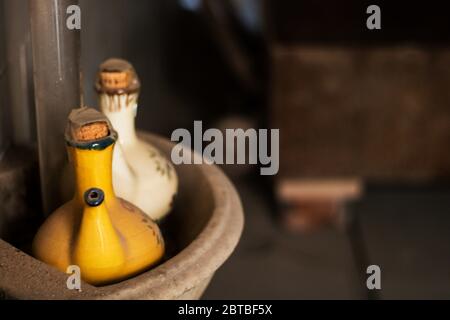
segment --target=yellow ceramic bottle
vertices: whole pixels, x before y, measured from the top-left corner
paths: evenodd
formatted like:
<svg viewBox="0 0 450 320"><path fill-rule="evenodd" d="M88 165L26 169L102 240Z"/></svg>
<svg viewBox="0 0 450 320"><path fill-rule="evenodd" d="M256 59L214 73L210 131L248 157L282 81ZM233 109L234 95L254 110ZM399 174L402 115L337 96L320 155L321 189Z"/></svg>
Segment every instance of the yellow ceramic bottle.
<svg viewBox="0 0 450 320"><path fill-rule="evenodd" d="M112 183L112 154L117 135L104 115L93 109L81 108L75 110L70 114L66 134L69 156L73 163L76 180L75 194L72 200L62 206L49 216L36 235L33 244L33 252L35 257L65 272L69 265L80 266L82 280L95 285L103 285L127 278L145 270L159 261L164 254L164 243L158 226L138 208L130 203L115 196Z"/></svg>

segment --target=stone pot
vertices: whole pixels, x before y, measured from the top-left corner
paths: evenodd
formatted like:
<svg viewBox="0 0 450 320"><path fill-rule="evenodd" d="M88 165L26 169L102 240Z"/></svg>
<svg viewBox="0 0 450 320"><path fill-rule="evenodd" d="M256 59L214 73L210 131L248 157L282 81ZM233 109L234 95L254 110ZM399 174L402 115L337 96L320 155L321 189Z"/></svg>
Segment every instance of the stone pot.
<svg viewBox="0 0 450 320"><path fill-rule="evenodd" d="M107 286L97 287L82 282L81 291L69 290L66 283L69 276L39 261L0 239L0 297L19 299L199 299L216 271L231 254L237 244L243 229L243 211L238 194L228 178L215 165L182 165L176 166L179 179L179 190L174 211L164 223L162 228L165 233L168 250L171 256L155 268L124 281ZM156 146L169 158L173 144L165 139L146 133L140 133L140 137Z"/></svg>

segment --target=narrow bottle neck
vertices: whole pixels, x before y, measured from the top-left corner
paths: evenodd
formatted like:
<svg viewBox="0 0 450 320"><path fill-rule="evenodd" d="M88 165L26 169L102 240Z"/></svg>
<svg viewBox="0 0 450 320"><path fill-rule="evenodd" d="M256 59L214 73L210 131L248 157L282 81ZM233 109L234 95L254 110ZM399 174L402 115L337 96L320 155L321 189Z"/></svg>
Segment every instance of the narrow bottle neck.
<svg viewBox="0 0 450 320"><path fill-rule="evenodd" d="M133 93L131 94L123 94L119 95L103 94L99 95L99 100L101 111L107 116L115 130L118 132L118 138L119 142L122 146L135 143L137 139L135 127L135 118L137 110L137 103L138 93Z"/></svg>
<svg viewBox="0 0 450 320"><path fill-rule="evenodd" d="M69 147L70 152L74 166L76 186L75 196L82 204L84 201L84 193L91 188L99 188L104 192L105 198L105 203L115 199L115 196L112 183L112 154L114 143L104 149L100 150L83 149L74 147Z"/></svg>

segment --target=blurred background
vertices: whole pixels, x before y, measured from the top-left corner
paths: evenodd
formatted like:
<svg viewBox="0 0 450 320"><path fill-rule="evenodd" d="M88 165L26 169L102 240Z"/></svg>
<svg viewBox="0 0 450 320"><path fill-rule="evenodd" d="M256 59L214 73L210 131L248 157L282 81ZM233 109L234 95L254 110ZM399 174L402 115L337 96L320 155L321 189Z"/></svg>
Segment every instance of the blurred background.
<svg viewBox="0 0 450 320"><path fill-rule="evenodd" d="M259 166L227 165L221 166L237 187L244 207L246 223L241 242L233 255L219 271L204 295L204 299L367 299L450 298L450 292L450 118L450 23L443 6L434 0L420 6L402 1L388 4L380 3L382 30L367 30L366 25L368 2L360 1L190 0L81 0L81 83L85 104L97 107L97 101L93 86L98 65L108 57L121 57L133 63L142 83L137 120L137 128L170 137L173 130L183 127L193 132L193 120L202 120L205 128L280 128L280 172L274 176L259 176ZM0 0L0 196L0 237L12 242L21 242L20 235L29 232L20 221L41 219L29 207L39 208L36 162L13 160L19 154L34 154L36 145L33 77L27 0ZM383 289L373 291L366 288L366 268L373 263L381 267ZM5 174L11 163L21 168L14 178ZM11 224L18 226L18 230L5 227Z"/></svg>

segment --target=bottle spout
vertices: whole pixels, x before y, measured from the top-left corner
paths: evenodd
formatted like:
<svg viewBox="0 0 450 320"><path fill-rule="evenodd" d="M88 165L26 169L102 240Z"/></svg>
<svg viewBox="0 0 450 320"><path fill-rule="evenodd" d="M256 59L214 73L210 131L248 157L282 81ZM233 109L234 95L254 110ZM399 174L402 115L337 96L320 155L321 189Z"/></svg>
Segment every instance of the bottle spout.
<svg viewBox="0 0 450 320"><path fill-rule="evenodd" d="M100 205L103 203L104 199L104 193L102 189L98 188L89 188L84 194L84 200L87 205L91 207L95 207Z"/></svg>

